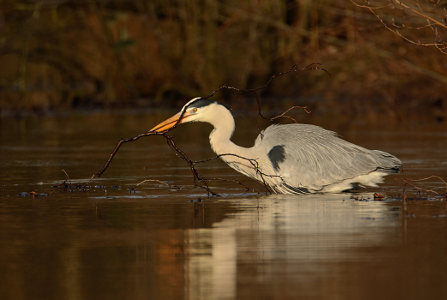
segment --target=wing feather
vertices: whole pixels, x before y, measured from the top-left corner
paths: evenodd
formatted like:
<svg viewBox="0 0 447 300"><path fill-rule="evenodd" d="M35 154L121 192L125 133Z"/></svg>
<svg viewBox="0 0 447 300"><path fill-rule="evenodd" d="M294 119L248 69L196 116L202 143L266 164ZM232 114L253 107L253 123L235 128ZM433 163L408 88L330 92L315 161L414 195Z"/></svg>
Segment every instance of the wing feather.
<svg viewBox="0 0 447 300"><path fill-rule="evenodd" d="M398 169L401 164L400 160L388 153L376 150L370 150L341 139L333 132L314 125L304 124L287 124L285 125L272 125L262 132L255 141L254 147L260 153L268 153L274 146L283 145L285 153L285 159L278 164L279 168L275 172L282 177L284 183L292 187L302 187L314 190L319 190L328 185L340 182L352 178L379 170L386 172ZM269 161L267 155L264 160Z"/></svg>

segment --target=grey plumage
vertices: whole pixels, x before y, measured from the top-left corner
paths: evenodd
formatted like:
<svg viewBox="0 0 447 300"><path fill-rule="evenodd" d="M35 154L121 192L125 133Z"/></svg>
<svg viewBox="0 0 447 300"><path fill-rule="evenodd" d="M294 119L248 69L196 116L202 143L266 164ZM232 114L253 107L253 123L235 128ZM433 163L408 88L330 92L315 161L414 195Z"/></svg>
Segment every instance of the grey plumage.
<svg viewBox="0 0 447 300"><path fill-rule="evenodd" d="M273 168L276 174L280 174L288 189L305 188L315 192L324 190L325 187L364 175L368 175L374 172L390 173L398 171L401 165L401 161L389 153L377 150L370 150L346 141L340 138L333 132L314 125L302 124L287 124L285 125L272 125L264 130L257 138L254 147L257 153L268 151L270 145L280 144L284 146L285 157L284 161L278 163L278 169Z"/></svg>
<svg viewBox="0 0 447 300"><path fill-rule="evenodd" d="M341 192L357 186L375 186L382 181L384 176L394 172L398 172L401 166L401 161L391 154L377 150L370 150L341 139L333 132L314 125L302 124L271 125L259 134L253 147L247 148L238 146L231 141L231 137L235 128L235 123L230 111L221 104L207 99L195 98L188 102L179 113L161 123L152 129L159 132L166 130L178 123L197 122L206 122L212 124L214 128L210 135L210 143L212 148L230 167L247 176L260 181L269 186L275 193L298 194L318 192Z"/></svg>

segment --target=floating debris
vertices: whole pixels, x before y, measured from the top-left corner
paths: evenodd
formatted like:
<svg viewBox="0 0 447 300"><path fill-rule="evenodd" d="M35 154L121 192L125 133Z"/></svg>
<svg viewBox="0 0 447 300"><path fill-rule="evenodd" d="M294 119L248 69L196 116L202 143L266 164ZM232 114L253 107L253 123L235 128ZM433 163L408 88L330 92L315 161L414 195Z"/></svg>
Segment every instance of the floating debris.
<svg viewBox="0 0 447 300"><path fill-rule="evenodd" d="M374 201L382 201L384 200L384 196L380 194L376 193L374 193L373 198L374 196Z"/></svg>
<svg viewBox="0 0 447 300"><path fill-rule="evenodd" d="M188 202L193 203L195 204L196 203L201 203L202 201L202 199L200 198L196 198L198 199L192 199Z"/></svg>
<svg viewBox="0 0 447 300"><path fill-rule="evenodd" d="M362 196L352 195L351 195L350 199L352 199L356 201L363 202L372 200L371 199L371 198L366 196L360 195Z"/></svg>
<svg viewBox="0 0 447 300"><path fill-rule="evenodd" d="M104 185L93 185L77 183L71 183L67 181L63 181L62 183L53 185L52 187L58 189L59 189L65 192L80 192L95 191L99 190L102 191L106 191L107 187ZM114 185L110 188L117 189L121 189L121 186L117 185Z"/></svg>
<svg viewBox="0 0 447 300"><path fill-rule="evenodd" d="M47 197L49 196L49 193L44 193L46 192L40 193L34 191L30 191L32 192L21 192L16 195L19 197L26 198L30 198Z"/></svg>

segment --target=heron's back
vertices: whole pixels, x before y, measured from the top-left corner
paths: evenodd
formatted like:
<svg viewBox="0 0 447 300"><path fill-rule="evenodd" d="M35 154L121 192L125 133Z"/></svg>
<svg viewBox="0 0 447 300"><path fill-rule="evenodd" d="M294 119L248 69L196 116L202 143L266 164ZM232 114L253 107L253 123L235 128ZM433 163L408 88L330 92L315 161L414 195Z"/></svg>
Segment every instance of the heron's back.
<svg viewBox="0 0 447 300"><path fill-rule="evenodd" d="M266 153L264 160L270 161L272 168L276 174L280 175L284 183L292 189L304 188L315 191L322 190L327 186L342 182L375 172L389 173L398 171L401 165L401 161L391 154L377 150L370 150L341 139L333 132L314 125L304 124L287 124L285 125L272 125L265 129L257 138L254 147L258 153Z"/></svg>

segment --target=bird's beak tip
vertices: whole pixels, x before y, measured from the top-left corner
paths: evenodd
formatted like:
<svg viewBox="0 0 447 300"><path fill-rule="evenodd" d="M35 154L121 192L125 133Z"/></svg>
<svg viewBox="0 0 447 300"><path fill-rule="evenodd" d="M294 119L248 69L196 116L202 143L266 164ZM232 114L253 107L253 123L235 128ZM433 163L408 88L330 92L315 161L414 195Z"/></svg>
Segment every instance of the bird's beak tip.
<svg viewBox="0 0 447 300"><path fill-rule="evenodd" d="M178 124L179 124L183 123L185 118L189 117L190 115L183 114L182 118L180 120L180 113L178 113L173 116L160 123L151 129L150 132L162 133L172 128Z"/></svg>

